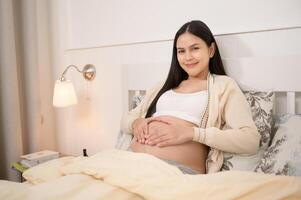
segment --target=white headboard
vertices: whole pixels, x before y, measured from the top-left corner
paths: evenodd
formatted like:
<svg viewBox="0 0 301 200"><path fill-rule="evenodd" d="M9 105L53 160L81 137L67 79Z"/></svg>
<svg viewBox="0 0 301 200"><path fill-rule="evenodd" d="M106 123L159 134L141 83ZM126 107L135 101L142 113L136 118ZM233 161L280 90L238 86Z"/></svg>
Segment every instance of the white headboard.
<svg viewBox="0 0 301 200"><path fill-rule="evenodd" d="M276 58L274 57L248 58L238 59L224 59L225 67L228 75L236 80L243 90L266 91L273 91L276 93L276 97L280 96L276 105L276 106L285 107L286 109L281 108L283 112L294 114L297 112L297 101L296 97L301 93L301 58L296 56L280 56ZM146 90L150 88L160 81L165 80L169 67L169 63L148 63L146 64L128 65L124 66L126 77L124 84L125 91L134 90ZM283 100L285 94L286 98L287 99Z"/></svg>
<svg viewBox="0 0 301 200"><path fill-rule="evenodd" d="M269 91L273 91L277 93L281 93L285 92L287 97L286 102L286 113L296 114L296 94L301 91L301 60L300 56L280 56L272 57L241 58L239 59L224 59L224 63L226 66L227 74L236 80L240 86L244 90Z"/></svg>

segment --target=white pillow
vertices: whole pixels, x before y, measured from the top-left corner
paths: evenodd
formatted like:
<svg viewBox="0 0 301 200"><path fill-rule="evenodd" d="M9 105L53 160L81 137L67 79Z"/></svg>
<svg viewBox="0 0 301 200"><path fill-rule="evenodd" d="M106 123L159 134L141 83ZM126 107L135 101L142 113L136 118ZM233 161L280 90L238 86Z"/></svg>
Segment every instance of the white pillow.
<svg viewBox="0 0 301 200"><path fill-rule="evenodd" d="M116 149L125 150L129 150L130 145L133 137L133 135L131 134L123 133L120 129L120 131L117 138L117 143L116 141L115 147Z"/></svg>

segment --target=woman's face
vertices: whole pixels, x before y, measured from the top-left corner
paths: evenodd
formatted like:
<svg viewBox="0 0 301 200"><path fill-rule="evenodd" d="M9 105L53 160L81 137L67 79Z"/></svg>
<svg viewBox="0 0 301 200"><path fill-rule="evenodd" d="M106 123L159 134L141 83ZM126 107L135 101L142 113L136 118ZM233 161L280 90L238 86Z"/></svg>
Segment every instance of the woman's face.
<svg viewBox="0 0 301 200"><path fill-rule="evenodd" d="M213 42L209 48L206 43L200 38L188 32L185 33L179 36L176 44L177 52L177 58L180 65L184 71L188 73L190 79L191 78L197 78L206 79L209 69L209 62L210 58L214 55L214 51L215 47Z"/></svg>

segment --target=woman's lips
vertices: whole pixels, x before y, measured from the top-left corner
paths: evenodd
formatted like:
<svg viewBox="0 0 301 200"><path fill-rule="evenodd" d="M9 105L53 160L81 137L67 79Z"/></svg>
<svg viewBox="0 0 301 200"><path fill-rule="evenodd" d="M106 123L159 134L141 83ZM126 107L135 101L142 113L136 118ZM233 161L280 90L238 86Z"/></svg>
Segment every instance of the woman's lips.
<svg viewBox="0 0 301 200"><path fill-rule="evenodd" d="M186 67L191 68L197 65L199 63L197 62L195 63L185 64Z"/></svg>

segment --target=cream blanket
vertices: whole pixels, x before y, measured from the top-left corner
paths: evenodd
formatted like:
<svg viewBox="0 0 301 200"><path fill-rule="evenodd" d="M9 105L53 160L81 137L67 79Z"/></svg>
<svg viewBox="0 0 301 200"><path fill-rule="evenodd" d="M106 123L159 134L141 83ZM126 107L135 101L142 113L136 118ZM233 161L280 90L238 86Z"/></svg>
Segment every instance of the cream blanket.
<svg viewBox="0 0 301 200"><path fill-rule="evenodd" d="M73 158L65 159L61 162L51 168L47 168L47 163L38 166L26 171L23 175L35 185L13 183L5 181L0 181L0 199L111 199L143 199L163 200L170 199L175 200L192 199L267 199L301 199L301 181L294 177L278 176L259 174L248 172L229 171L205 175L183 175L179 169L174 167L155 157L147 154L129 152L118 150L106 150L87 158ZM44 176L48 176L45 180Z"/></svg>

